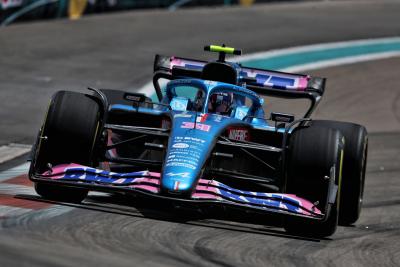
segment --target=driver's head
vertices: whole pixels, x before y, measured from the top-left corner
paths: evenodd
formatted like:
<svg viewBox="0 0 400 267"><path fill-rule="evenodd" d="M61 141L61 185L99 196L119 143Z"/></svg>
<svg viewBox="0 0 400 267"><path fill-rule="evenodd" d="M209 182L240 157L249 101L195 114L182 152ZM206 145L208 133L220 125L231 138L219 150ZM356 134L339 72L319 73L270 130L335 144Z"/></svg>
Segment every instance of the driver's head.
<svg viewBox="0 0 400 267"><path fill-rule="evenodd" d="M196 111L201 111L203 107L205 100L205 94L202 90L198 90L196 95L194 103L194 107Z"/></svg>
<svg viewBox="0 0 400 267"><path fill-rule="evenodd" d="M233 97L232 93L228 93L218 92L220 93L215 93L212 95L210 97L208 105L208 112L213 113L221 114L222 115L226 115L231 111L231 107L233 102Z"/></svg>

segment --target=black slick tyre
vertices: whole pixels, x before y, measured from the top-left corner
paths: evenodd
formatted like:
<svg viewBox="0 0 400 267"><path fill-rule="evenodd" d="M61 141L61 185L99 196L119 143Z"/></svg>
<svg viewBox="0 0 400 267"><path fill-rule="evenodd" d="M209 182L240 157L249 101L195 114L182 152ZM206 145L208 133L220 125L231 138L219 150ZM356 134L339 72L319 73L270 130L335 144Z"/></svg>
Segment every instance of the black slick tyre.
<svg viewBox="0 0 400 267"><path fill-rule="evenodd" d="M343 167L343 172L341 198L340 197L341 207L339 214L339 225L350 225L355 223L359 219L361 211L363 198L368 148L368 136L365 127L357 124L345 122L322 120L317 120L312 123L317 126L326 127L339 130L345 136L345 149Z"/></svg>
<svg viewBox="0 0 400 267"><path fill-rule="evenodd" d="M88 194L88 190L78 188L61 186L57 185L40 182L35 182L34 186L36 193L45 198L51 200L66 202L77 203L81 202L86 198Z"/></svg>
<svg viewBox="0 0 400 267"><path fill-rule="evenodd" d="M95 145L95 141L99 132L99 128L100 106L92 97L81 93L65 91L59 91L53 96L40 134L39 141L35 157L35 172L40 173L45 172L49 165L53 166L66 163L75 163L90 166L94 165L93 153ZM35 188L36 192L43 197L52 200L74 202L80 202L89 194L87 189L68 187L40 182L35 182Z"/></svg>
<svg viewBox="0 0 400 267"><path fill-rule="evenodd" d="M284 221L284 227L287 232L291 234L306 236L311 236L320 238L332 235L336 230L338 222L339 205L341 172L341 166L343 151L343 137L338 130L322 127L311 126L304 128L297 128L290 138L289 151L287 159L287 175L286 192L298 196L314 203L316 207L324 213L328 212L328 217L324 221L291 216L286 217ZM334 203L327 203L329 194L330 183L334 183L338 189ZM329 206L327 212L324 208Z"/></svg>

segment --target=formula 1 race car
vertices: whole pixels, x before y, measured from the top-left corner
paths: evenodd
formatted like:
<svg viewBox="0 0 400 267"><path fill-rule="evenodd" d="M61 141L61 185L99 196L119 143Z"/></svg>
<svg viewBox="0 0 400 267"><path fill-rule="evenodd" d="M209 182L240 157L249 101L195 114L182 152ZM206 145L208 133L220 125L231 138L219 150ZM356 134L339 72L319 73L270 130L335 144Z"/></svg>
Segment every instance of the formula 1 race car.
<svg viewBox="0 0 400 267"><path fill-rule="evenodd" d="M101 90L90 88L91 94L66 91L59 91L53 96L32 152L29 176L35 185L36 192L44 198L60 201L81 202L90 191L118 192L161 199L203 208L219 206L236 208L259 213L277 214L282 217L284 229L291 234L321 237L332 235L339 224L346 225L353 224L358 220L362 204L368 142L366 128L352 123L310 119L311 114L324 94L325 78L245 67L240 64L226 61L226 54L241 54L240 50L223 46L205 46L206 51L219 53L218 60L209 62L184 58L155 55L153 82L156 101L141 93L112 90ZM271 112L262 104L267 96L290 99L302 98L310 100L310 106L304 116L299 117L286 113Z"/></svg>

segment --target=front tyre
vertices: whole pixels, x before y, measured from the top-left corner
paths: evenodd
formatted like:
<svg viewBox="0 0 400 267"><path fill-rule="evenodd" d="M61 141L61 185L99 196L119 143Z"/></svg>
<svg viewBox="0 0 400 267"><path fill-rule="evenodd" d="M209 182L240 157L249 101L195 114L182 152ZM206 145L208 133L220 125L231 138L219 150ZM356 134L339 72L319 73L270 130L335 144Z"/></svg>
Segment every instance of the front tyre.
<svg viewBox="0 0 400 267"><path fill-rule="evenodd" d="M65 91L59 91L53 97L48 110L43 127L40 134L34 162L34 171L37 173L42 173L46 171L49 165L53 166L66 163L75 163L92 167L95 163L94 154L95 144L100 128L100 106L92 96L86 95L81 93ZM87 196L88 190L57 185L40 182L35 182L35 189L38 194L45 198L59 201L80 202Z"/></svg>
<svg viewBox="0 0 400 267"><path fill-rule="evenodd" d="M339 225L350 225L355 223L359 218L362 206L367 159L368 145L368 136L365 127L352 123L323 120L317 120L313 121L313 125L335 129L339 130L345 136L345 149L343 167L343 173L341 197L340 199L341 207L339 214Z"/></svg>
<svg viewBox="0 0 400 267"><path fill-rule="evenodd" d="M82 202L86 198L88 194L88 190L79 188L68 187L51 184L40 182L35 182L34 186L36 193L45 198L51 200L66 202L77 203Z"/></svg>
<svg viewBox="0 0 400 267"><path fill-rule="evenodd" d="M322 127L311 126L304 128L297 128L290 138L287 172L286 192L303 198L315 203L316 207L323 212L325 212L325 207L329 205L327 218L323 221L296 217L287 217L284 222L284 228L288 233L305 236L324 237L332 235L336 230L338 222L340 189L341 183L341 166L343 154L343 137L338 130ZM332 181L338 188L334 203L327 204L330 185Z"/></svg>

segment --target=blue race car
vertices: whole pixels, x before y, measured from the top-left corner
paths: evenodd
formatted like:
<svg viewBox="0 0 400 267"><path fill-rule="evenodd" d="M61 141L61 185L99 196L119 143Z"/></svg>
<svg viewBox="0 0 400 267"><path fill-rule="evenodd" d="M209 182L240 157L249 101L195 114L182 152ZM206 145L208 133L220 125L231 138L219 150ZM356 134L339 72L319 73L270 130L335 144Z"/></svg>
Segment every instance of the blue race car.
<svg viewBox="0 0 400 267"><path fill-rule="evenodd" d="M90 88L91 95L67 91L59 91L53 96L32 152L29 177L35 184L36 192L44 198L61 201L81 202L90 191L118 192L168 200L174 203L184 203L196 207L229 206L259 213L273 213L283 217L283 226L289 233L322 237L332 235L339 224L346 225L355 223L360 215L363 193L368 142L366 128L352 123L309 119L324 93L325 79L311 76L244 67L237 63L225 61L226 54L241 54L240 50L223 46L206 46L205 50L219 53L219 60L207 62L198 60L156 55L153 80L157 102L143 94L113 90L101 90ZM269 96L291 99L303 98L310 100L310 106L305 115L299 118L287 113L270 112L263 106L264 98Z"/></svg>

